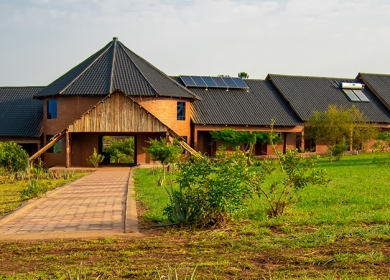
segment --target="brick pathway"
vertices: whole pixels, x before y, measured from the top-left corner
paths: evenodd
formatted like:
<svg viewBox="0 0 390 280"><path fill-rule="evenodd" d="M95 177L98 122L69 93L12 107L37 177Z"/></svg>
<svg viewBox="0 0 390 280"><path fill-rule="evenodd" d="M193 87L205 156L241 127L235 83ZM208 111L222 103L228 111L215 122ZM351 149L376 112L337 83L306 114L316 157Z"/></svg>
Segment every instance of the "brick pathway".
<svg viewBox="0 0 390 280"><path fill-rule="evenodd" d="M37 201L36 205L30 209L23 211L23 208L19 210L20 214L15 215L15 217L4 223L0 227L0 236L24 234L53 234L67 232L65 233L88 231L110 231L123 233L125 230L125 224L127 189L129 178L130 168L117 168L97 171L70 184Z"/></svg>

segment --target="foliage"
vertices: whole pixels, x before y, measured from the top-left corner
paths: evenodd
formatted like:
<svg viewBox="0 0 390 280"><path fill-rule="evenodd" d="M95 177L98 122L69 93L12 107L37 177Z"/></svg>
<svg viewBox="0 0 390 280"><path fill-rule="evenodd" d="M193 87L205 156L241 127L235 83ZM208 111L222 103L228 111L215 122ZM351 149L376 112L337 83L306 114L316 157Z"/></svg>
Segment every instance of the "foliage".
<svg viewBox="0 0 390 280"><path fill-rule="evenodd" d="M329 160L332 161L332 158L335 157L336 161L338 161L343 157L344 153L348 150L348 146L346 143L346 141L344 137L341 142L342 143L337 143L329 147L328 156L329 156Z"/></svg>
<svg viewBox="0 0 390 280"><path fill-rule="evenodd" d="M242 206L243 200L252 194L248 182L249 174L246 162L246 155L240 151L228 152L224 150L219 150L213 160L205 157L200 159L196 158L191 161L180 163L178 166L177 182L179 186L178 190L173 189L167 190L170 197L170 203L165 209L165 214L174 222L186 224L197 224L201 225L212 224L220 224L229 219L232 212Z"/></svg>
<svg viewBox="0 0 390 280"><path fill-rule="evenodd" d="M251 157L252 157L254 146L256 144L270 144L271 140L270 138L271 134L268 132L263 132L251 131L253 132L245 131L237 131L229 128L225 128L220 131L211 131L210 133L214 141L221 141L223 144L234 148L238 146L242 150L247 152L247 157L248 165L252 165ZM273 141L277 143L281 141L280 135L276 134L275 133Z"/></svg>
<svg viewBox="0 0 390 280"><path fill-rule="evenodd" d="M6 171L14 173L26 170L28 163L28 155L26 151L19 145L13 141L7 142L0 142L0 167L4 168Z"/></svg>
<svg viewBox="0 0 390 280"><path fill-rule="evenodd" d="M118 139L113 136L114 137L108 136L104 136L103 139L104 145L103 152L111 154L110 155L110 162L113 163L134 163L134 147L135 149L134 137L130 137L122 139Z"/></svg>
<svg viewBox="0 0 390 280"><path fill-rule="evenodd" d="M96 150L96 148L95 147L92 155L91 155L87 158L87 162L89 162L93 164L96 169L99 165L104 159L104 155L98 154Z"/></svg>
<svg viewBox="0 0 390 280"><path fill-rule="evenodd" d="M165 180L165 173L167 165L171 163L177 163L180 159L180 154L184 151L174 140L174 143L167 143L166 139L161 137L160 140L156 139L150 139L146 142L150 145L149 148L144 148L145 151L150 154L153 161L160 161L163 166L163 175L159 181L159 185L163 185Z"/></svg>
<svg viewBox="0 0 390 280"><path fill-rule="evenodd" d="M249 79L249 74L246 72L239 72L238 74L238 78L239 77L243 79Z"/></svg>
<svg viewBox="0 0 390 280"><path fill-rule="evenodd" d="M313 168L319 156L306 158L299 154L297 149L287 149L285 154L280 153L274 147L274 151L277 156L277 161L265 160L262 165L262 172L253 172L251 182L257 193L265 196L270 208L267 214L271 217L276 217L284 214L285 208L294 201L295 196L295 192L308 186L309 185L323 185L329 181L324 171L325 170L314 170ZM268 187L264 183L267 176L271 176L271 181Z"/></svg>
<svg viewBox="0 0 390 280"><path fill-rule="evenodd" d="M389 146L390 144L390 131L383 131L378 134L378 139L383 141L387 143Z"/></svg>
<svg viewBox="0 0 390 280"><path fill-rule="evenodd" d="M327 109L324 112L314 111L308 121L305 131L305 135L316 140L317 143L323 143L329 147L333 146L334 149L336 144L341 144L343 140L347 139L346 142L347 145L352 144L354 149L359 149L364 148L364 144L369 140L375 138L378 131L376 127L368 121L368 119L354 106L348 109L343 106L329 105ZM331 152L329 156L333 156Z"/></svg>
<svg viewBox="0 0 390 280"><path fill-rule="evenodd" d="M43 184L38 183L38 181L34 179L28 181L27 188L21 190L20 194L21 200L25 200L31 198L37 197L47 192L49 188L48 188L47 184L43 183Z"/></svg>

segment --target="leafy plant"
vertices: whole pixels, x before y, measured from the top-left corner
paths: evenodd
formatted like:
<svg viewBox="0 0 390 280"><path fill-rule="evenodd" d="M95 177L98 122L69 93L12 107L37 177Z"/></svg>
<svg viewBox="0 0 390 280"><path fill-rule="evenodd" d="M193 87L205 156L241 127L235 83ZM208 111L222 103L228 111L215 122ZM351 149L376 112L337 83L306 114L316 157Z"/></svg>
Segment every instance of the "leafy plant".
<svg viewBox="0 0 390 280"><path fill-rule="evenodd" d="M344 137L341 142L342 143L337 143L329 147L328 156L329 156L329 160L332 161L332 158L335 157L335 160L338 161L340 160L348 149L348 144L347 146L346 141Z"/></svg>
<svg viewBox="0 0 390 280"><path fill-rule="evenodd" d="M165 138L160 138L160 140L156 139L150 139L146 142L151 146L148 148L144 148L145 151L150 154L153 161L160 161L163 166L163 176L159 180L158 185L162 186L165 180L166 172L167 165L171 163L176 163L180 160L180 155L184 150L174 142L169 144Z"/></svg>
<svg viewBox="0 0 390 280"><path fill-rule="evenodd" d="M45 184L43 184L39 185L37 180L33 179L31 180L29 180L27 184L27 188L23 189L20 194L22 200L23 200L40 196L41 194L45 194L48 190L48 186Z"/></svg>
<svg viewBox="0 0 390 280"><path fill-rule="evenodd" d="M89 162L93 164L96 169L99 165L104 159L104 155L98 154L96 150L96 148L95 147L92 155L88 157L87 162Z"/></svg>
<svg viewBox="0 0 390 280"><path fill-rule="evenodd" d="M10 172L15 173L19 171L25 171L28 165L28 155L26 151L19 145L13 141L7 142L0 142L0 166L4 168L6 171Z"/></svg>
<svg viewBox="0 0 390 280"><path fill-rule="evenodd" d="M252 178L251 182L255 190L260 194L264 195L268 203L269 207L268 215L271 217L276 217L284 214L285 208L293 202L295 197L295 192L308 186L309 185L323 185L329 181L324 170L312 170L319 156L314 157L304 158L304 156L299 154L297 149L287 149L285 154L283 154L274 149L277 159L276 161L266 160L264 161L262 166L263 172L256 172L252 173ZM281 179L271 179L271 183L267 187L264 183L266 176L274 176L277 172Z"/></svg>
<svg viewBox="0 0 390 280"><path fill-rule="evenodd" d="M167 191L170 197L170 203L165 209L164 213L174 222L185 224L198 224L202 225L211 224L222 224L228 220L232 212L242 206L244 199L252 194L251 189L248 183L249 174L246 155L240 151L230 152L223 150L219 150L213 160L205 157L200 159L195 158L190 161L178 164L178 172L177 177L178 189L171 188Z"/></svg>

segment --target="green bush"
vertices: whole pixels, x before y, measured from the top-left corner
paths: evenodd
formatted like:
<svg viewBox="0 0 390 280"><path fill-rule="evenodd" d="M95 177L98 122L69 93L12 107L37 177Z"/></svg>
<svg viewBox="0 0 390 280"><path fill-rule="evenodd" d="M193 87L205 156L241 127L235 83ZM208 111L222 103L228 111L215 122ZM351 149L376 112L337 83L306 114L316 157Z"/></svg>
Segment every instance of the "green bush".
<svg viewBox="0 0 390 280"><path fill-rule="evenodd" d="M329 147L329 151L328 152L329 156L329 160L332 161L332 158L335 157L335 160L338 161L343 157L344 153L348 150L348 146L346 143L346 141L344 137L341 142L342 143L337 143Z"/></svg>
<svg viewBox="0 0 390 280"><path fill-rule="evenodd" d="M23 189L20 194L22 200L40 196L41 194L45 194L48 190L48 188L47 184L38 184L38 181L34 179L33 179L29 181L28 180L27 188Z"/></svg>
<svg viewBox="0 0 390 280"><path fill-rule="evenodd" d="M170 199L170 204L166 207L164 212L172 222L187 224L196 224L200 225L213 224L222 224L230 218L233 211L239 208L242 204L245 198L253 194L248 183L249 175L247 164L247 158L245 154L239 151L233 152L227 152L223 150L219 150L214 159L203 158L199 159L195 158L191 161L178 164L178 172L176 181L178 184L178 189L171 188L167 189Z"/></svg>
<svg viewBox="0 0 390 280"><path fill-rule="evenodd" d="M28 165L28 155L26 151L19 145L13 141L7 142L0 142L0 166L9 172L15 173L19 171L25 171Z"/></svg>

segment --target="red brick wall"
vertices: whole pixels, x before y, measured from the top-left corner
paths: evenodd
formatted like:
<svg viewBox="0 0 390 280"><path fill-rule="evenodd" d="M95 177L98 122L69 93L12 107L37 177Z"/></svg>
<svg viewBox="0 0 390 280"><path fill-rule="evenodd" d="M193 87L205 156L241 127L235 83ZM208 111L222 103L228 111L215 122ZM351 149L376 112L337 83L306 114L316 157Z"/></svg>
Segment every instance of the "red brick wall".
<svg viewBox="0 0 390 280"><path fill-rule="evenodd" d="M142 97L131 97L144 108L156 117L180 136L187 136L188 142L190 144L191 138L190 120L191 114L191 104L188 100L182 99L173 98L155 97L148 98ZM177 102L186 102L186 116L185 120L177 120Z"/></svg>
<svg viewBox="0 0 390 280"><path fill-rule="evenodd" d="M44 134L49 134L54 135L60 132L64 129L70 124L79 118L83 114L90 109L105 97L101 96L56 96L56 98L50 98L45 99L43 103L44 113ZM47 99L57 99L57 119L47 119Z"/></svg>

